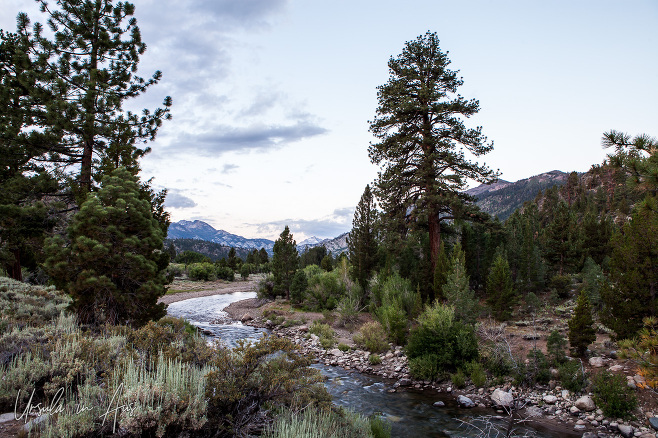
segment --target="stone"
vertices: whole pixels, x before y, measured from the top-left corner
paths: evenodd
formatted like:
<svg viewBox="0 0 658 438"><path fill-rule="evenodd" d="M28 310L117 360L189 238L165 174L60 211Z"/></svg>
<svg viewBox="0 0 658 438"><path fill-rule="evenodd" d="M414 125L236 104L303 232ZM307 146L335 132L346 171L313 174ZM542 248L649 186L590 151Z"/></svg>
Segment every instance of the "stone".
<svg viewBox="0 0 658 438"><path fill-rule="evenodd" d="M0 423L3 423L14 420L15 418L14 413L12 412L8 413L2 414L0 416Z"/></svg>
<svg viewBox="0 0 658 438"><path fill-rule="evenodd" d="M598 434L591 432L587 432L582 435L582 438L598 438Z"/></svg>
<svg viewBox="0 0 658 438"><path fill-rule="evenodd" d="M249 321L253 320L253 318L249 313L245 313L240 320L240 321L244 323Z"/></svg>
<svg viewBox="0 0 658 438"><path fill-rule="evenodd" d="M636 375L632 377L634 378L633 379L638 386L642 386L646 384L646 381L644 377L640 375Z"/></svg>
<svg viewBox="0 0 658 438"><path fill-rule="evenodd" d="M433 406L438 407L444 407L445 405L445 403L441 401L437 401L433 403Z"/></svg>
<svg viewBox="0 0 658 438"><path fill-rule="evenodd" d="M536 406L530 406L525 409L525 411L527 416L530 417L541 417L543 414L541 408L540 408Z"/></svg>
<svg viewBox="0 0 658 438"><path fill-rule="evenodd" d="M590 366L597 368L603 367L604 365L604 359L601 357L593 357L589 359L589 362Z"/></svg>
<svg viewBox="0 0 658 438"><path fill-rule="evenodd" d="M400 387L401 386L411 386L413 382L409 379L405 378L403 378L398 381Z"/></svg>
<svg viewBox="0 0 658 438"><path fill-rule="evenodd" d="M576 406L572 406L569 410L571 414L571 415L578 416L580 412L580 411Z"/></svg>
<svg viewBox="0 0 658 438"><path fill-rule="evenodd" d="M342 351L336 348L329 351L330 354L336 357L341 357L345 354Z"/></svg>
<svg viewBox="0 0 658 438"><path fill-rule="evenodd" d="M632 426L628 425L619 425L618 428L620 434L625 438L629 438L633 436L634 436L634 429Z"/></svg>
<svg viewBox="0 0 658 438"><path fill-rule="evenodd" d="M512 394L504 391L498 388L497 388L490 397L495 406L508 407L512 407L514 399Z"/></svg>
<svg viewBox="0 0 658 438"><path fill-rule="evenodd" d="M462 407L467 408L471 408L476 406L474 402L469 398L465 396L461 395L459 395L457 399L457 403Z"/></svg>
<svg viewBox="0 0 658 438"><path fill-rule="evenodd" d="M607 369L612 372L617 372L622 371L624 367L621 365L614 365Z"/></svg>
<svg viewBox="0 0 658 438"><path fill-rule="evenodd" d="M658 430L658 417L651 417L650 419L649 417L649 422L652 427L656 430Z"/></svg>
<svg viewBox="0 0 658 438"><path fill-rule="evenodd" d="M590 396L583 396L579 398L578 398L574 404L574 406L583 411L588 412L594 411L596 408L596 406L593 400Z"/></svg>
<svg viewBox="0 0 658 438"><path fill-rule="evenodd" d="M548 404L555 404L557 401L558 400L556 396L552 395L547 395L543 397L543 401Z"/></svg>
<svg viewBox="0 0 658 438"><path fill-rule="evenodd" d="M561 394L562 398L566 400L567 399L569 398L569 391L565 389L564 388L561 392Z"/></svg>
<svg viewBox="0 0 658 438"><path fill-rule="evenodd" d="M577 424L574 426L574 430L579 431L584 431L586 428L587 427L583 424Z"/></svg>
<svg viewBox="0 0 658 438"><path fill-rule="evenodd" d="M44 421L45 423L49 418L49 414L44 414L32 420L23 426L22 429L25 433L30 434L33 430L39 430L45 425Z"/></svg>

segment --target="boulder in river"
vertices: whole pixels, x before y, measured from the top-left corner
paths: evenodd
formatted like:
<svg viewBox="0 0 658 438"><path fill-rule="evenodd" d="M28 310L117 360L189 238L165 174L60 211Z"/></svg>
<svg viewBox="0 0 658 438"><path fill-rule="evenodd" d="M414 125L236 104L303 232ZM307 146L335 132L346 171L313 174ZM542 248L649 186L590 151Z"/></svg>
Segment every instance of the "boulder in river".
<svg viewBox="0 0 658 438"><path fill-rule="evenodd" d="M491 398L492 402L497 406L505 407L509 407L513 405L513 400L514 402L513 396L511 393L504 391L498 388L492 393Z"/></svg>
<svg viewBox="0 0 658 438"><path fill-rule="evenodd" d="M476 406L476 404L469 398L465 396L461 395L459 395L457 399L458 404L462 407L467 408L472 408Z"/></svg>

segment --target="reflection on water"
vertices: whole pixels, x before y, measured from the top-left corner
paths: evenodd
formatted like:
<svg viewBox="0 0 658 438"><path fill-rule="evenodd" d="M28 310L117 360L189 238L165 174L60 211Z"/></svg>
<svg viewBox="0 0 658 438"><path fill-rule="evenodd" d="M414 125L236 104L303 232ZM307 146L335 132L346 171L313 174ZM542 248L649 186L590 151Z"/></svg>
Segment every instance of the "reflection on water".
<svg viewBox="0 0 658 438"><path fill-rule="evenodd" d="M465 420L480 415L496 415L493 410L484 408L462 409L458 407L454 398L446 394L431 394L427 392L408 390L392 393L387 392L392 386L392 382L386 383L383 379L345 370L339 367L331 367L318 364L314 365L327 377L326 386L336 404L347 407L365 415L380 414L392 424L392 437L476 437L476 433L465 428L457 418ZM170 304L167 311L170 315L183 318L232 347L238 339L258 339L266 330L243 325L239 322L231 321L227 313L222 310L233 302L256 297L256 292L238 292L230 294L218 295L190 299ZM535 437L556 438L566 435L546 430L526 429L533 432ZM432 406L435 401L444 401L445 407ZM218 320L228 322L223 324L211 324ZM567 436L580 436L574 433Z"/></svg>

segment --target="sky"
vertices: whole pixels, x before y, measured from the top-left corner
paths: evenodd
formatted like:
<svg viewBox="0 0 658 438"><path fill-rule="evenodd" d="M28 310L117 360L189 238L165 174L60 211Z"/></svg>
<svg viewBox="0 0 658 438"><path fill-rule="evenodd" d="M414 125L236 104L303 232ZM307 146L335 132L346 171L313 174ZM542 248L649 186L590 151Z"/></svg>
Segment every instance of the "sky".
<svg viewBox="0 0 658 438"><path fill-rule="evenodd" d="M298 242L312 236L329 239L350 230L354 211L366 185L374 182L379 168L369 161L367 150L373 138L367 129L377 109L377 87L388 80L388 59L401 53L405 43L429 31L436 32L451 62L450 69L459 70L464 83L458 92L467 99L479 99L481 111L466 121L468 127L482 126L483 132L494 144L494 150L478 160L501 172L501 178L512 182L551 170L584 171L603 160L609 151L601 149L601 134L612 129L634 134L658 135L658 0L561 0L547 1L342 0L324 1L292 0L134 0L136 19L148 48L139 65L139 74L146 78L161 69L163 79L141 96L126 103L126 110L156 109L167 95L173 97L172 120L164 123L142 164L142 179L153 178L153 186L169 190L166 205L173 221L202 220L217 228L246 237L276 239L287 224ZM0 0L0 29L15 31L15 13L26 11L32 20L46 23L35 2L28 0Z"/></svg>

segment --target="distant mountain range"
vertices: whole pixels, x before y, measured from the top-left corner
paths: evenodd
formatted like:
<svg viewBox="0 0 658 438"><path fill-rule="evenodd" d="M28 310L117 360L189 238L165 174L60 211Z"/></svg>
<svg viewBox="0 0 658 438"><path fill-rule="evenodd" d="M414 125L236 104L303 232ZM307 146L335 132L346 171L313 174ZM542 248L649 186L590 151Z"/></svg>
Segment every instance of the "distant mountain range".
<svg viewBox="0 0 658 438"><path fill-rule="evenodd" d="M503 221L525 202L534 199L539 191L543 191L555 185L565 185L569 173L555 170L514 182L502 180L489 185L482 185L465 191L477 199L477 204L482 210ZM217 230L207 223L198 220L192 221L183 220L171 224L169 228L168 239L193 239L199 241L213 242L223 247L233 247L249 250L265 248L268 253L272 254L274 241L267 239L249 239L221 230ZM298 252L303 252L312 247L323 245L334 255L347 251L347 232L333 239L320 239L314 236L297 243ZM200 253L212 252L212 256L219 257L225 252L216 246L211 252L209 247L204 251L204 245L197 244Z"/></svg>
<svg viewBox="0 0 658 438"><path fill-rule="evenodd" d="M193 221L182 220L171 224L169 228L167 239L174 241L185 239L192 240L212 242L224 247L233 247L251 250L264 248L270 254L272 254L274 241L267 239L249 239L221 230L217 230L210 225L202 221L197 220ZM334 255L339 254L347 250L346 238L348 233L345 233L333 239L320 239L316 237L311 237L297 244L297 248L299 252L303 252L312 247L323 245ZM205 249L205 251L198 250L204 254L209 250L202 245L198 245L199 249ZM214 249L212 255L220 254L219 249ZM179 245L175 245L178 249Z"/></svg>
<svg viewBox="0 0 658 438"><path fill-rule="evenodd" d="M558 170L554 170L549 172L544 173L514 182L509 182L501 179L497 182L489 185L483 185L467 190L466 192L477 199L477 205L484 211L495 217L497 216L501 221L505 221L512 213L526 202L534 199L539 191L544 191L549 188L556 185L560 186L565 184L569 174Z"/></svg>

